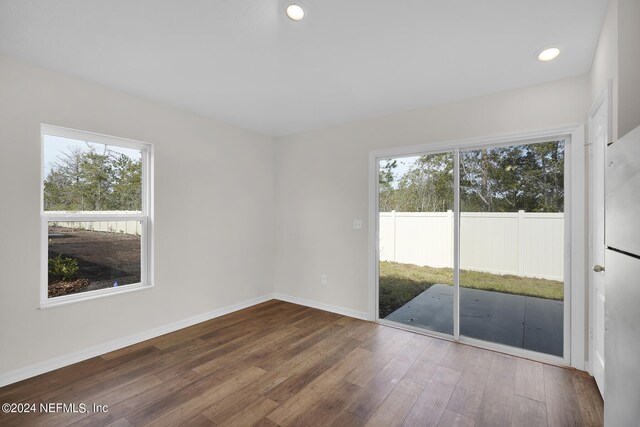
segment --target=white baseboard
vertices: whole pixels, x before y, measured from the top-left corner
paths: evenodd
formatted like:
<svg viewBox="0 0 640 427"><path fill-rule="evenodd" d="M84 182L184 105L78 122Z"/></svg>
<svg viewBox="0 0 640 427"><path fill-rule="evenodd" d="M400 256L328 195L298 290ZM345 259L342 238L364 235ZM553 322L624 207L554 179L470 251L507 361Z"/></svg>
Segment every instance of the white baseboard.
<svg viewBox="0 0 640 427"><path fill-rule="evenodd" d="M368 313L354 310L347 308L323 303L279 293L274 293L273 298L283 301L318 309L335 313L354 318L365 320L369 320Z"/></svg>
<svg viewBox="0 0 640 427"><path fill-rule="evenodd" d="M134 334L102 344L61 356L26 367L0 374L0 387L4 386L95 357L150 339L237 311L264 302L275 299L339 314L365 320L369 319L367 313L305 299L282 294L268 294L182 320Z"/></svg>
<svg viewBox="0 0 640 427"><path fill-rule="evenodd" d="M85 349L12 371L0 375L0 387L7 385L76 363L134 344L172 332L255 305L273 299L274 294L268 294L229 306L218 309L166 325L144 331Z"/></svg>

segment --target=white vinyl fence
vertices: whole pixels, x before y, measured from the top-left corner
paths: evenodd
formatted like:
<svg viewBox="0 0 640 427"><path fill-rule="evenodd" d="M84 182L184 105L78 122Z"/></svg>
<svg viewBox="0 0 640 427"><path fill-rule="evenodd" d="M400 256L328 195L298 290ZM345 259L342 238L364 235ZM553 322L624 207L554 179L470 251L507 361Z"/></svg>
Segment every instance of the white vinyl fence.
<svg viewBox="0 0 640 427"><path fill-rule="evenodd" d="M509 274L526 277L542 278L562 281L564 262L564 213L528 213L520 211L513 213L461 213L460 226L460 261L462 269L500 274ZM440 268L453 266L453 212L415 213L393 211L380 213L379 225L380 251L380 260Z"/></svg>
<svg viewBox="0 0 640 427"><path fill-rule="evenodd" d="M137 235L141 235L141 222L137 220L121 220L117 221L53 221L49 223L52 226L73 229L93 231L107 232L128 234ZM140 215L140 212L132 211L101 211L100 214L108 215L111 214L123 214ZM60 212L49 211L46 213L50 215L61 214L68 214L68 212ZM87 212L79 212L82 214L87 214ZM88 214L95 213L93 212L89 212Z"/></svg>

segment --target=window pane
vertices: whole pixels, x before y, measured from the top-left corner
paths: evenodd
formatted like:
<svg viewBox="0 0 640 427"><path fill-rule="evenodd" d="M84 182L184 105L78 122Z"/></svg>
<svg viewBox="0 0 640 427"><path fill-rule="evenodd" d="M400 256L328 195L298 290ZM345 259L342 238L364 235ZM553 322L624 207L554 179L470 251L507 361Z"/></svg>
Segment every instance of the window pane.
<svg viewBox="0 0 640 427"><path fill-rule="evenodd" d="M453 331L453 257L454 157L452 152L381 160L379 166L379 317L391 321L452 335Z"/></svg>
<svg viewBox="0 0 640 427"><path fill-rule="evenodd" d="M141 221L92 221L88 222L48 222L48 297L53 297L127 285L141 282L141 240L142 226Z"/></svg>
<svg viewBox="0 0 640 427"><path fill-rule="evenodd" d="M558 356L563 356L564 276L564 144L561 140L541 143L487 148L460 152L460 267L460 334L466 336Z"/></svg>
<svg viewBox="0 0 640 427"><path fill-rule="evenodd" d="M117 146L111 146L49 135L44 135L44 211L53 211L127 211L140 212L142 208L142 158L141 151Z"/></svg>

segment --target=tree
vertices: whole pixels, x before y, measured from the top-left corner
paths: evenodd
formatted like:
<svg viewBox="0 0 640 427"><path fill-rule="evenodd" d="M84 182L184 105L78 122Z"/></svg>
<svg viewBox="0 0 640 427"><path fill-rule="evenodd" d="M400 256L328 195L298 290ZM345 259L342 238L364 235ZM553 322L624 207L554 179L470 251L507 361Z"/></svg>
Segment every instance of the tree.
<svg viewBox="0 0 640 427"><path fill-rule="evenodd" d="M520 210L532 212L564 212L564 143L554 141L542 143L466 151L461 154L461 189L460 194L462 211L491 212L514 212Z"/></svg>
<svg viewBox="0 0 640 427"><path fill-rule="evenodd" d="M449 152L440 154L424 155L418 158L410 169L399 179L398 192L395 205L395 211L424 212L445 211L453 208L453 157Z"/></svg>
<svg viewBox="0 0 640 427"><path fill-rule="evenodd" d="M113 160L113 187L112 204L114 209L123 210L141 210L142 190L142 170L140 161L135 161L123 154L121 154Z"/></svg>
<svg viewBox="0 0 640 427"><path fill-rule="evenodd" d="M122 210L141 210L141 176L142 169L141 161L119 153L115 153L106 146L99 153L95 145L87 145L86 149L70 148L59 157L49 172L44 182L44 202L45 210L75 211Z"/></svg>
<svg viewBox="0 0 640 427"><path fill-rule="evenodd" d="M462 211L473 212L514 212L520 210L532 212L564 212L564 142L550 141L541 143L460 151L460 202ZM393 173L393 160L388 160L380 170L380 211L392 210L414 212L446 211L453 208L453 153L423 155L415 160L406 172L399 176Z"/></svg>
<svg viewBox="0 0 640 427"><path fill-rule="evenodd" d="M380 161L379 182L379 199L380 211L390 211L394 209L395 190L393 186L395 179L395 173L394 171L398 165L397 160L393 159Z"/></svg>
<svg viewBox="0 0 640 427"><path fill-rule="evenodd" d="M84 153L81 165L81 179L79 185L79 189L86 202L84 210L108 210L112 207L110 205L113 181L112 153L109 152L106 145L102 154L98 153L94 146L90 146L89 151Z"/></svg>

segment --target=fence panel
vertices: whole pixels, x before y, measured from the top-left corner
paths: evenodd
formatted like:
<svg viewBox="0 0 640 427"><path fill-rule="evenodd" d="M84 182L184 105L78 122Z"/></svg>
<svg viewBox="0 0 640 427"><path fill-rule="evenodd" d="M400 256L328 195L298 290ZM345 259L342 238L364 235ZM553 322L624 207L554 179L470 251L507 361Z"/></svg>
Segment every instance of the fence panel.
<svg viewBox="0 0 640 427"><path fill-rule="evenodd" d="M509 274L518 275L518 213L503 213L498 216L492 213L465 213L461 213L461 228L460 232L461 240L461 256L460 260L461 268L474 271L482 271L501 274Z"/></svg>
<svg viewBox="0 0 640 427"><path fill-rule="evenodd" d="M81 229L89 231L94 231L118 233L137 235L141 235L142 229L140 221L135 220L103 221L96 220L98 221L54 221L53 223L55 226L72 229ZM141 214L137 211L101 211L100 214ZM66 214L69 212L57 211L48 211L47 214L54 215L59 215ZM96 212L73 212L76 214L91 214Z"/></svg>
<svg viewBox="0 0 640 427"><path fill-rule="evenodd" d="M461 214L461 240L460 244L461 258L461 268L470 270L501 274L511 274L519 276L563 280L564 226L564 213L528 213L520 211L513 213L484 213L466 212ZM380 212L379 230L380 260L434 267L453 267L453 213L449 211L429 213Z"/></svg>

